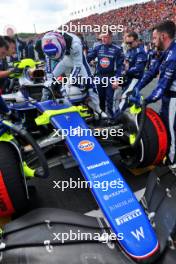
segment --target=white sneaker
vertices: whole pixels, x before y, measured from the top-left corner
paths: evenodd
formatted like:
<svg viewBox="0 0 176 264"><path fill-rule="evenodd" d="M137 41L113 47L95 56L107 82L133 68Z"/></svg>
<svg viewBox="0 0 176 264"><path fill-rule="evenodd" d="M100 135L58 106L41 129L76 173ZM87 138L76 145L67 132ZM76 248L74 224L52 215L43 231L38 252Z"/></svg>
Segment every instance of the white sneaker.
<svg viewBox="0 0 176 264"><path fill-rule="evenodd" d="M101 119L107 119L108 117L108 115L104 112L103 111L100 113Z"/></svg>
<svg viewBox="0 0 176 264"><path fill-rule="evenodd" d="M175 164L169 165L169 168L176 169L176 162Z"/></svg>
<svg viewBox="0 0 176 264"><path fill-rule="evenodd" d="M169 168L172 172L172 173L176 175L176 164L173 164L168 166Z"/></svg>

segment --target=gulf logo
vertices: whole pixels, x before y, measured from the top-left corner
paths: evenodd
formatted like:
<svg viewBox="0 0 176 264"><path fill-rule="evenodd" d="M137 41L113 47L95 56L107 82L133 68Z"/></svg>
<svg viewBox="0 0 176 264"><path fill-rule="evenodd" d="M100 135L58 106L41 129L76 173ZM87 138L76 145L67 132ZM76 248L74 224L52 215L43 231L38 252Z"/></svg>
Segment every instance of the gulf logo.
<svg viewBox="0 0 176 264"><path fill-rule="evenodd" d="M93 150L94 148L94 143L88 140L84 140L82 141L78 144L78 148L83 151L88 152Z"/></svg>
<svg viewBox="0 0 176 264"><path fill-rule="evenodd" d="M110 61L109 58L104 57L104 59L103 57L100 61L100 65L102 68L106 68L110 65Z"/></svg>

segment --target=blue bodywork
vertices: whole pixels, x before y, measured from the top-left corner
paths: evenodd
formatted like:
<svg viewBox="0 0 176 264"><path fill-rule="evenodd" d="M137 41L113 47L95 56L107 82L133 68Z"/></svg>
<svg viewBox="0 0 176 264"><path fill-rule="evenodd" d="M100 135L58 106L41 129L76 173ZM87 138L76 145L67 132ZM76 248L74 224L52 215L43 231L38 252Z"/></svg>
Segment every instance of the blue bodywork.
<svg viewBox="0 0 176 264"><path fill-rule="evenodd" d="M72 134L68 134L65 140L67 145L78 164L86 181L88 181L92 192L100 208L101 208L117 238L123 249L132 257L138 260L150 259L159 249L159 244L155 233L148 219L141 206L118 170L104 151L94 136L89 133L85 134L80 132L89 129L87 125L82 118L77 112L54 115L50 121L55 129L60 129L69 131L74 130L76 132ZM32 103L28 102L16 105L11 104L9 108L21 112L32 109L37 108L39 112L43 113L48 110L59 110L70 107L71 103L65 104L60 104L51 100L49 101Z"/></svg>
<svg viewBox="0 0 176 264"><path fill-rule="evenodd" d="M148 219L139 203L120 173L111 161L97 141L95 137L90 134L86 135L77 133L75 132L89 128L78 112L73 113L64 114L53 116L50 120L54 128L65 130L75 129L74 136L70 133L66 138L66 143L75 159L78 163L84 177L87 182L88 180L92 192L98 204L102 210L116 236L119 237L119 234L123 234L123 239L118 241L120 244L127 253L132 257L141 260L149 258L158 250L159 246L157 238ZM47 102L38 103L37 107L41 113L42 113L48 110L53 110L66 108L71 105L56 104L54 101L45 101ZM104 188L104 183L108 184L108 188ZM97 187L97 182L99 183Z"/></svg>

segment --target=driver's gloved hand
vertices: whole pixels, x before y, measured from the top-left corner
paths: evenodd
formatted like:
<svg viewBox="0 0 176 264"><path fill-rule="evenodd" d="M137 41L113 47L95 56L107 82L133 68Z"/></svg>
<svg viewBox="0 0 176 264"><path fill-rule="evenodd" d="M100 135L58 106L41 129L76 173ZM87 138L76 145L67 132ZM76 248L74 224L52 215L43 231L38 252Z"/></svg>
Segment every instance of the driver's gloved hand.
<svg viewBox="0 0 176 264"><path fill-rule="evenodd" d="M45 87L50 89L58 98L62 98L66 96L66 92L64 91L66 91L64 86L62 86L62 82L61 84L55 77L50 79L49 79L44 82L44 85ZM44 93L43 91L43 97L41 98L46 99L42 101L48 100L51 95L51 93L47 90L49 89L45 89Z"/></svg>
<svg viewBox="0 0 176 264"><path fill-rule="evenodd" d="M62 83L60 83L57 81L53 81L50 87L54 94L57 98L63 98L64 96Z"/></svg>

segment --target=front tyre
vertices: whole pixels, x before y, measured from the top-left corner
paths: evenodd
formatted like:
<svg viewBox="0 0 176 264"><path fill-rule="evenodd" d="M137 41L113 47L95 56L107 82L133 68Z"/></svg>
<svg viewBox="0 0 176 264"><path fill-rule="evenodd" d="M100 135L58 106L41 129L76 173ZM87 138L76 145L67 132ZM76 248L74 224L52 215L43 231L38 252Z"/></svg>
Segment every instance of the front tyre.
<svg viewBox="0 0 176 264"><path fill-rule="evenodd" d="M22 168L18 153L16 149L11 143L5 142L0 142L0 217L3 217L10 216L14 213L23 211L26 208L28 200L24 181L22 173Z"/></svg>
<svg viewBox="0 0 176 264"><path fill-rule="evenodd" d="M123 160L124 163L130 168L143 168L152 165L156 165L162 162L167 153L168 147L168 138L167 131L163 122L159 115L152 109L151 108L147 108L146 110L146 114L144 126L141 134L141 138L139 142L135 148L132 147L126 151L121 153ZM140 122L141 114L137 115L134 121L135 124L133 124L138 132L140 126ZM130 135L130 130L129 133Z"/></svg>

